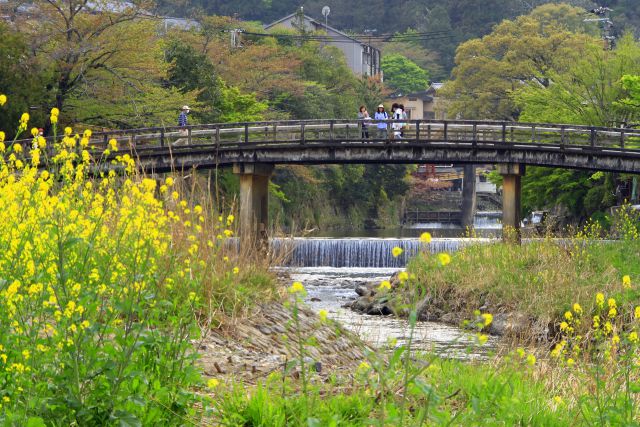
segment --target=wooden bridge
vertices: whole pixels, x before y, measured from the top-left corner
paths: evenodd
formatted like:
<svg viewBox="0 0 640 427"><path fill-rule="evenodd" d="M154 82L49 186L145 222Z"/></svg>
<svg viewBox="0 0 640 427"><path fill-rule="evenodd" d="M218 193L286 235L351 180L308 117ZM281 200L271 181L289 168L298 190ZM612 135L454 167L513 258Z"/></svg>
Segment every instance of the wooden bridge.
<svg viewBox="0 0 640 427"><path fill-rule="evenodd" d="M503 224L518 229L520 222L520 179L527 165L634 173L640 173L640 130L553 124L451 120L416 120L404 121L403 137L393 137L393 120L383 122L384 129L377 129L377 122L368 121L369 138L362 138L362 120L312 120L267 122L211 124L190 126L181 132L179 128L147 128L94 133L90 143L96 151L107 149L107 142L113 138L119 142L120 153L128 151L145 171L156 173L196 168L201 169L232 167L240 177L241 188L240 205L241 235L260 236L266 231L268 182L275 164L345 164L350 163L409 164L421 163L440 164L497 164L503 177Z"/></svg>

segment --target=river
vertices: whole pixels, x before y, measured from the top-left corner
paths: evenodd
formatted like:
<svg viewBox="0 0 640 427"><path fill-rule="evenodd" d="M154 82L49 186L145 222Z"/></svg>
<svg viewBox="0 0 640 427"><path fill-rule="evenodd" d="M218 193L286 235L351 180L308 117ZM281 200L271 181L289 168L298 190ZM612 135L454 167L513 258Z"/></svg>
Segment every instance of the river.
<svg viewBox="0 0 640 427"><path fill-rule="evenodd" d="M278 246L286 247L290 253L288 266L282 268L290 274L292 281L301 281L308 292L307 303L314 311L327 310L329 318L336 320L374 347L381 348L394 340L399 345L406 343L411 332L407 320L388 316L374 316L357 313L344 306L356 298L355 288L362 284L387 280L396 272L403 269L408 258L419 251L428 249L433 252L452 252L467 244L489 244L493 239L483 238L434 238L429 245L422 244L417 238L311 238L279 239L273 242ZM475 344L475 336L456 327L440 323L419 321L413 331L413 348L417 350L430 351L445 357L469 359L483 358L497 346L497 337L489 337L488 343L481 347ZM395 259L391 254L391 250L395 245L404 249L403 255Z"/></svg>

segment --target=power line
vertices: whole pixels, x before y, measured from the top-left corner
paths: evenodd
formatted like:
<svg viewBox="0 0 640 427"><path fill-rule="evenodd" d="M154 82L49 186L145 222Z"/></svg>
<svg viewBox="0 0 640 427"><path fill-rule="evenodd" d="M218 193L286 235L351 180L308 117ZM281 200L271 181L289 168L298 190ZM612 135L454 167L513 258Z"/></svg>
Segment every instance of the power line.
<svg viewBox="0 0 640 427"><path fill-rule="evenodd" d="M369 35L356 35L351 38L360 37L372 42L389 42L393 43L404 42L415 42L435 40L454 37L450 31L436 31L432 32L427 32L404 34L371 36ZM336 38L326 35L301 35L283 34L259 33L244 31L242 33L246 35L260 37L270 37L279 39L283 39L308 41L335 42Z"/></svg>

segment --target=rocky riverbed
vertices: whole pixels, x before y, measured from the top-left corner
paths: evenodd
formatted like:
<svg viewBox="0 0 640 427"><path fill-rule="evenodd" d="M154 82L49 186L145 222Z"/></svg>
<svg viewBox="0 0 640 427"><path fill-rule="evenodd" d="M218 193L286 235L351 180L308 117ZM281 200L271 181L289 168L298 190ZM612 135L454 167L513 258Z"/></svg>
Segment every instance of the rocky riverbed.
<svg viewBox="0 0 640 427"><path fill-rule="evenodd" d="M451 325L461 325L464 321L472 318L472 312L476 309L493 315L493 321L485 332L495 336L506 336L526 341L545 342L552 338L552 319L541 319L522 313L505 311L499 304L475 303L472 308L469 303L453 295L443 294L427 294L416 302L418 321L439 322ZM359 297L347 305L353 311L363 314L404 318L408 317L409 311L405 304L398 303L403 289L398 278L398 272L388 278L392 288L386 292L379 289L380 281L372 281L360 284L354 289Z"/></svg>

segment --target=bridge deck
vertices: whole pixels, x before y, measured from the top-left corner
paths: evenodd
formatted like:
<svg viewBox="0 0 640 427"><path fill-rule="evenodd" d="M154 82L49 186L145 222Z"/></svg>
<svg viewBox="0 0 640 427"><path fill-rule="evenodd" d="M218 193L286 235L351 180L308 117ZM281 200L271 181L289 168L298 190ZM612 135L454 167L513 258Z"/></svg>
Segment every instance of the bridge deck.
<svg viewBox="0 0 640 427"><path fill-rule="evenodd" d="M370 138L362 138L362 120L314 120L196 125L187 127L187 135L182 135L179 128L150 128L94 133L90 141L94 151L100 153L112 138L119 142L121 152L130 152L144 169L160 172L193 167L204 168L223 167L238 163L311 164L344 163L517 163L544 166L640 173L640 130L551 124L456 120L452 121L418 120L404 121L403 137L394 137L393 124L400 121L384 121L386 135L378 133L377 122L370 121L368 129Z"/></svg>

